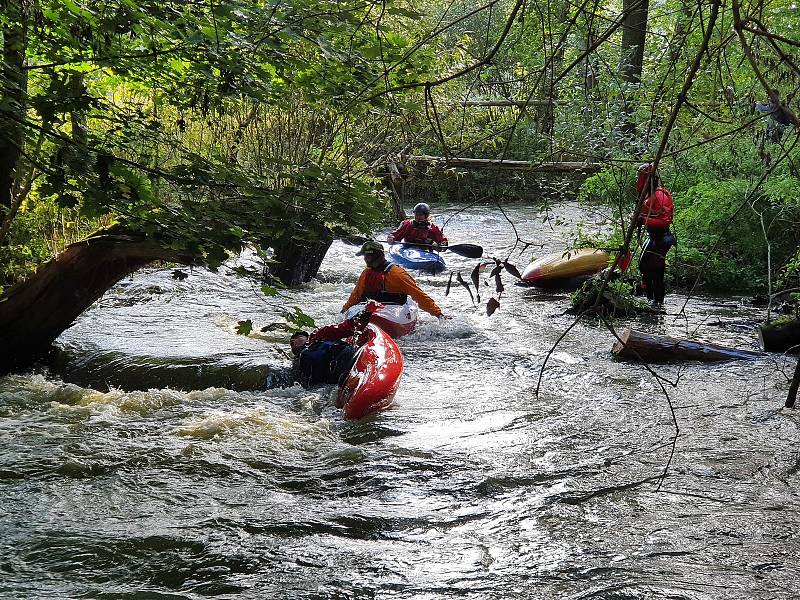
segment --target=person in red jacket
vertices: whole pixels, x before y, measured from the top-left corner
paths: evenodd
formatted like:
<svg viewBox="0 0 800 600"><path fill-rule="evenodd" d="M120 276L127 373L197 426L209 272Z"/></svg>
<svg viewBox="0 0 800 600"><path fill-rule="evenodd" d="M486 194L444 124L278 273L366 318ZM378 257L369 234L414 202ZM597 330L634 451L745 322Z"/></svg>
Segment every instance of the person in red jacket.
<svg viewBox="0 0 800 600"><path fill-rule="evenodd" d="M671 246L675 244L675 238L668 229L673 221L674 204L671 193L661 185L660 177L650 162L640 166L636 183L637 198L644 196L637 218L639 227L644 226L648 234L648 239L643 248L639 263L639 269L642 276L642 285L648 299L657 305L662 305L665 295L664 279L666 254Z"/></svg>
<svg viewBox="0 0 800 600"><path fill-rule="evenodd" d="M305 387L321 384L338 384L354 364L359 347L363 342L359 336L369 322L372 315L384 306L374 301L369 301L364 310L357 315L338 324L322 327L310 334L304 331L297 332L291 336L290 345L295 358L291 369L289 382L278 381L279 384L298 382Z"/></svg>
<svg viewBox="0 0 800 600"><path fill-rule="evenodd" d="M414 218L405 220L398 228L388 236L387 241L390 244L401 242L429 245L436 249L447 245L448 241L440 228L429 220L430 214L430 207L425 203L419 203L413 208Z"/></svg>

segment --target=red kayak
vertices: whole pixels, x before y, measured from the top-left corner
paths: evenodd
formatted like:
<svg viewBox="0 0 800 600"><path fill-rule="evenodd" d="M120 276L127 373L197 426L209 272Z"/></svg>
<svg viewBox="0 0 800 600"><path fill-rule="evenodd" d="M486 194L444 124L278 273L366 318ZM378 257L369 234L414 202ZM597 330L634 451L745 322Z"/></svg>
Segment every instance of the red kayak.
<svg viewBox="0 0 800 600"><path fill-rule="evenodd" d="M380 305L380 308L372 314L370 321L379 327L394 338L398 338L411 332L417 323L418 315L418 308L415 302L409 297L407 301L404 305ZM354 317L363 311L366 307L366 303L361 303L353 306L345 313L345 320Z"/></svg>
<svg viewBox="0 0 800 600"><path fill-rule="evenodd" d="M340 386L336 402L337 407L343 408L346 418L358 419L389 406L394 398L404 367L404 359L398 347L392 338L379 327L369 323L361 334L360 332L356 343L360 346L355 358L355 363Z"/></svg>

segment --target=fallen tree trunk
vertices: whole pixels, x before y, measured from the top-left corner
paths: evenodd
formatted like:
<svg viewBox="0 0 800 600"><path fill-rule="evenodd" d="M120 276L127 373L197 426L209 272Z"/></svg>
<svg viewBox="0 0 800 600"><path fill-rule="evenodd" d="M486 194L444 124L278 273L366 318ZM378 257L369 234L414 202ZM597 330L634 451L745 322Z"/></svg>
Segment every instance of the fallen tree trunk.
<svg viewBox="0 0 800 600"><path fill-rule="evenodd" d="M102 231L80 242L71 245L37 270L31 277L13 287L0 298L0 374L28 367L48 352L53 341L83 312L112 286L127 275L156 260L167 260L189 264L193 258L163 248L144 235L120 229Z"/></svg>
<svg viewBox="0 0 800 600"><path fill-rule="evenodd" d="M766 324L762 324L759 328L759 339L761 346L765 351L774 352L785 352L796 353L800 352L800 320L786 320L782 318Z"/></svg>
<svg viewBox="0 0 800 600"><path fill-rule="evenodd" d="M798 388L800 388L800 358L799 356L796 366L792 381L791 382L785 404L785 408L793 408L795 403L798 391Z"/></svg>
<svg viewBox="0 0 800 600"><path fill-rule="evenodd" d="M630 329L626 329L620 336L621 340L614 343L612 352L616 357L632 359L641 359L647 362L661 362L686 360L715 361L746 359L753 359L761 357L762 353L726 347L714 344L649 334Z"/></svg>
<svg viewBox="0 0 800 600"><path fill-rule="evenodd" d="M551 162L489 159L446 157L423 155L411 155L402 157L405 161L412 162L435 163L445 167L459 167L477 169L489 169L546 172L599 172L602 165L583 162Z"/></svg>

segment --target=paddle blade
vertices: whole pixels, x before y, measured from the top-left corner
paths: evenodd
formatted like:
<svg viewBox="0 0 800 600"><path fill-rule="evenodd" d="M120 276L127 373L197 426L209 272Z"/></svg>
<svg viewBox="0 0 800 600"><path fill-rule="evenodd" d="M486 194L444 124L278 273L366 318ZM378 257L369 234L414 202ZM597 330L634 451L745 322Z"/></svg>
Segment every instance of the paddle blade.
<svg viewBox="0 0 800 600"><path fill-rule="evenodd" d="M442 248L457 254L469 258L480 258L483 254L483 248L480 246L472 244L456 244Z"/></svg>

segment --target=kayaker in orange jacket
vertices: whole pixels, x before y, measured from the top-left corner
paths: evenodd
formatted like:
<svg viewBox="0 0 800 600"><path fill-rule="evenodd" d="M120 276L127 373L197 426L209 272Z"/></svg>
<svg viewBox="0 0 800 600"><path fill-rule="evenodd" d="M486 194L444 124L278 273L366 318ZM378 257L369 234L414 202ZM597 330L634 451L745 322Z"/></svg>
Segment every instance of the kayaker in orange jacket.
<svg viewBox="0 0 800 600"><path fill-rule="evenodd" d="M362 273L352 293L342 308L342 312L359 303L373 300L385 304L405 304L408 295L418 304L420 308L436 317L443 317L443 313L432 298L419 288L416 282L401 266L390 263L386 260L383 247L378 241L367 241L357 254L364 257L367 267Z"/></svg>

